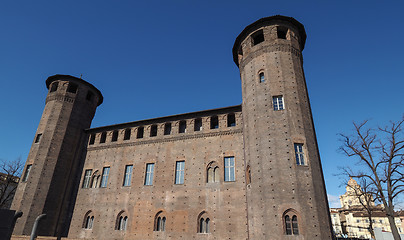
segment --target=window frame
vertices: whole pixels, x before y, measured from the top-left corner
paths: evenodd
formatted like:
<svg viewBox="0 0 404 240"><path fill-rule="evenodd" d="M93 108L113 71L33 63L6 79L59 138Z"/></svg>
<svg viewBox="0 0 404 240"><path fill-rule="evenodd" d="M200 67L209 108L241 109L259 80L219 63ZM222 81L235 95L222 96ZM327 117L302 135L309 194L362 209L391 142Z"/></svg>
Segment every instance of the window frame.
<svg viewBox="0 0 404 240"><path fill-rule="evenodd" d="M185 184L184 183L185 173L185 161L183 160L179 161L176 161L175 174L175 179L174 183L177 185Z"/></svg>
<svg viewBox="0 0 404 240"><path fill-rule="evenodd" d="M32 165L34 164L28 164L26 167L23 178L22 177L22 182L27 182L28 178L30 174L30 172L32 168Z"/></svg>
<svg viewBox="0 0 404 240"><path fill-rule="evenodd" d="M224 157L224 182L235 182L235 160L234 156L227 156L229 157Z"/></svg>
<svg viewBox="0 0 404 240"><path fill-rule="evenodd" d="M132 175L133 171L133 165L126 165L125 168L123 184L124 188L125 187L131 186Z"/></svg>
<svg viewBox="0 0 404 240"><path fill-rule="evenodd" d="M145 176L144 185L147 186L152 186L153 184L154 173L155 163L147 163L146 166ZM150 165L150 169L149 167Z"/></svg>
<svg viewBox="0 0 404 240"><path fill-rule="evenodd" d="M91 184L92 173L92 169L86 169L84 173L82 185L82 188L90 188Z"/></svg>
<svg viewBox="0 0 404 240"><path fill-rule="evenodd" d="M283 95L276 95L278 96L273 96L273 107L274 111L280 111L285 109L285 103Z"/></svg>
<svg viewBox="0 0 404 240"><path fill-rule="evenodd" d="M295 155L296 165L300 166L304 166L307 165L305 159L303 143L294 143L294 149Z"/></svg>

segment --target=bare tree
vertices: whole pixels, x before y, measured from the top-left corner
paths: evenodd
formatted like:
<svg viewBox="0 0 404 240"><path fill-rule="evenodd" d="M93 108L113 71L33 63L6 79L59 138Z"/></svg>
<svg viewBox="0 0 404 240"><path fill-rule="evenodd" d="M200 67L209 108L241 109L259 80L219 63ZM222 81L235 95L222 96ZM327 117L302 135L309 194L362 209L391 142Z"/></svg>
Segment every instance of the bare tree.
<svg viewBox="0 0 404 240"><path fill-rule="evenodd" d="M10 205L16 190L18 183L24 164L21 160L21 158L19 158L13 161L0 160L0 209L8 207Z"/></svg>
<svg viewBox="0 0 404 240"><path fill-rule="evenodd" d="M350 135L340 134L343 145L339 148L349 157L356 157L360 166L360 170L353 170L350 168L345 168L346 174L355 179L366 179L370 189L375 197L375 200L381 202L383 205L395 240L401 240L394 220L394 206L399 196L404 190L404 138L402 128L404 121L404 117L400 121L394 122L390 122L388 126L384 127L372 128L367 127L368 120L358 124L354 123L354 134Z"/></svg>

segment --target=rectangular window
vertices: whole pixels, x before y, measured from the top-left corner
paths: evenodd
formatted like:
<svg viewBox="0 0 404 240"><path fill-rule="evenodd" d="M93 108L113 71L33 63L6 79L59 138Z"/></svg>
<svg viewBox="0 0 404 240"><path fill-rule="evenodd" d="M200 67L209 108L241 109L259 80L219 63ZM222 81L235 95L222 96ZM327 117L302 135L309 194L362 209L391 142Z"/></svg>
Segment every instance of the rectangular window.
<svg viewBox="0 0 404 240"><path fill-rule="evenodd" d="M145 182L144 185L153 185L154 166L154 163L148 163L146 166Z"/></svg>
<svg viewBox="0 0 404 240"><path fill-rule="evenodd" d="M58 86L58 82L54 82L51 87L50 93L51 92L53 92L57 90Z"/></svg>
<svg viewBox="0 0 404 240"><path fill-rule="evenodd" d="M229 114L227 116L227 127L232 127L236 126L236 123L235 114L233 113Z"/></svg>
<svg viewBox="0 0 404 240"><path fill-rule="evenodd" d="M177 161L176 164L175 182L175 184L183 184L184 182L184 170L185 162L183 161Z"/></svg>
<svg viewBox="0 0 404 240"><path fill-rule="evenodd" d="M28 178L30 171L32 167L32 164L28 164L30 165L27 165L23 178L22 177L22 182L26 182Z"/></svg>
<svg viewBox="0 0 404 240"><path fill-rule="evenodd" d="M186 121L180 121L179 124L179 133L185 133L186 131Z"/></svg>
<svg viewBox="0 0 404 240"><path fill-rule="evenodd" d="M273 99L273 106L275 111L282 110L284 109L284 105L283 96L274 96Z"/></svg>
<svg viewBox="0 0 404 240"><path fill-rule="evenodd" d="M210 120L210 129L218 129L219 127L219 123L218 116L212 116Z"/></svg>
<svg viewBox="0 0 404 240"><path fill-rule="evenodd" d="M138 127L137 132L137 136L138 140L139 138L143 138L144 131L144 127Z"/></svg>
<svg viewBox="0 0 404 240"><path fill-rule="evenodd" d="M95 134L91 134L90 137L89 145L93 145L95 142Z"/></svg>
<svg viewBox="0 0 404 240"><path fill-rule="evenodd" d="M114 142L118 140L118 130L117 130L113 131L113 132L111 141Z"/></svg>
<svg viewBox="0 0 404 240"><path fill-rule="evenodd" d="M133 165L126 165L125 168L125 172L123 186L130 186L131 184L131 179L132 175Z"/></svg>
<svg viewBox="0 0 404 240"><path fill-rule="evenodd" d="M106 132L102 132L101 135L100 139L100 143L105 143L106 142L106 138L107 134Z"/></svg>
<svg viewBox="0 0 404 240"><path fill-rule="evenodd" d="M93 94L91 91L88 91L86 96L86 100L91 101L92 100L94 95Z"/></svg>
<svg viewBox="0 0 404 240"><path fill-rule="evenodd" d="M92 173L92 169L89 169L85 170L84 180L83 181L82 188L89 188L90 186L91 177Z"/></svg>
<svg viewBox="0 0 404 240"><path fill-rule="evenodd" d="M42 137L42 133L38 134L37 135L35 141L35 143L39 143Z"/></svg>
<svg viewBox="0 0 404 240"><path fill-rule="evenodd" d="M103 188L105 188L107 185L108 179L110 168L111 167L104 167L103 169L101 181L100 187Z"/></svg>
<svg viewBox="0 0 404 240"><path fill-rule="evenodd" d="M129 140L131 136L131 129L129 128L127 129L125 129L124 136L124 140Z"/></svg>
<svg viewBox="0 0 404 240"><path fill-rule="evenodd" d="M259 30L254 33L253 33L251 37L252 37L253 46L254 46L264 41L264 39L265 41L264 36L262 28L261 30Z"/></svg>
<svg viewBox="0 0 404 240"><path fill-rule="evenodd" d="M294 145L296 160L296 164L299 165L304 165L305 163L304 164L304 159L303 144L295 143Z"/></svg>
<svg viewBox="0 0 404 240"><path fill-rule="evenodd" d="M171 123L166 123L164 126L164 135L170 135L171 133L171 128L172 130Z"/></svg>
<svg viewBox="0 0 404 240"><path fill-rule="evenodd" d="M69 83L67 90L67 92L74 93L76 93L78 88L78 85L73 83Z"/></svg>
<svg viewBox="0 0 404 240"><path fill-rule="evenodd" d="M158 132L157 127L157 125L152 125L150 129L150 137L154 137L157 136L157 130Z"/></svg>
<svg viewBox="0 0 404 240"><path fill-rule="evenodd" d="M201 131L202 129L202 120L201 118L197 118L196 120L195 118L194 127L194 131Z"/></svg>
<svg viewBox="0 0 404 240"><path fill-rule="evenodd" d="M224 181L235 181L235 166L234 157L225 157L224 159L224 163L225 167L224 172L225 176L224 177Z"/></svg>

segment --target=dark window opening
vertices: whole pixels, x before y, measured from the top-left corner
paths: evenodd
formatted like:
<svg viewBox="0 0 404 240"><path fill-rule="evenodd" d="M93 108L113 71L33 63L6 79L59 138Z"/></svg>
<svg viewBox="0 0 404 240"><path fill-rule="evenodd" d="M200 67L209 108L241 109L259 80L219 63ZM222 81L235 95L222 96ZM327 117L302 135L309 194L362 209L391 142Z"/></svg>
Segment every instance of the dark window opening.
<svg viewBox="0 0 404 240"><path fill-rule="evenodd" d="M127 129L125 129L124 136L124 140L129 140L131 136L131 129L129 128Z"/></svg>
<svg viewBox="0 0 404 240"><path fill-rule="evenodd" d="M42 133L38 134L37 135L35 141L35 143L39 143L42 137Z"/></svg>
<svg viewBox="0 0 404 240"><path fill-rule="evenodd" d="M118 131L116 130L114 131L113 132L111 142L114 142L118 140Z"/></svg>
<svg viewBox="0 0 404 240"><path fill-rule="evenodd" d="M259 74L259 82L261 83L265 82L265 76L263 72L262 72L260 73Z"/></svg>
<svg viewBox="0 0 404 240"><path fill-rule="evenodd" d="M90 137L89 145L93 145L95 142L95 134L91 134Z"/></svg>
<svg viewBox="0 0 404 240"><path fill-rule="evenodd" d="M107 136L106 132L104 132L101 134L100 143L105 143L106 141L106 134Z"/></svg>
<svg viewBox="0 0 404 240"><path fill-rule="evenodd" d="M196 119L195 120L194 127L194 131L201 131L202 129L202 119L200 118Z"/></svg>
<svg viewBox="0 0 404 240"><path fill-rule="evenodd" d="M182 120L184 121L180 121L179 124L179 133L185 133L186 131L186 121Z"/></svg>
<svg viewBox="0 0 404 240"><path fill-rule="evenodd" d="M152 125L150 129L150 137L154 137L157 136L157 125Z"/></svg>
<svg viewBox="0 0 404 240"><path fill-rule="evenodd" d="M258 30L260 31L256 31L255 33L252 34L253 47L254 46L264 41L265 40L264 37L263 30Z"/></svg>
<svg viewBox="0 0 404 240"><path fill-rule="evenodd" d="M32 167L32 164L28 164L30 165L27 165L24 175L22 179L23 182L26 182L28 178L30 171Z"/></svg>
<svg viewBox="0 0 404 240"><path fill-rule="evenodd" d="M164 127L164 135L170 135L171 134L171 130L172 128L171 123L166 123Z"/></svg>
<svg viewBox="0 0 404 240"><path fill-rule="evenodd" d="M51 87L50 93L51 92L53 92L57 90L58 88L58 82L54 82Z"/></svg>
<svg viewBox="0 0 404 240"><path fill-rule="evenodd" d="M288 29L285 27L278 26L277 29L277 37L280 39L286 39L286 37Z"/></svg>
<svg viewBox="0 0 404 240"><path fill-rule="evenodd" d="M91 91L88 91L86 96L86 100L91 101L92 100L94 95L93 94Z"/></svg>
<svg viewBox="0 0 404 240"><path fill-rule="evenodd" d="M229 114L227 116L227 127L232 127L236 126L236 123L235 114L233 113Z"/></svg>
<svg viewBox="0 0 404 240"><path fill-rule="evenodd" d="M69 83L67 90L67 92L74 93L76 93L78 88L78 85L74 83Z"/></svg>
<svg viewBox="0 0 404 240"><path fill-rule="evenodd" d="M138 127L137 134L137 138L143 138L144 132L144 127Z"/></svg>
<svg viewBox="0 0 404 240"><path fill-rule="evenodd" d="M217 116L212 116L211 118L210 125L210 129L215 129L219 128L219 121Z"/></svg>

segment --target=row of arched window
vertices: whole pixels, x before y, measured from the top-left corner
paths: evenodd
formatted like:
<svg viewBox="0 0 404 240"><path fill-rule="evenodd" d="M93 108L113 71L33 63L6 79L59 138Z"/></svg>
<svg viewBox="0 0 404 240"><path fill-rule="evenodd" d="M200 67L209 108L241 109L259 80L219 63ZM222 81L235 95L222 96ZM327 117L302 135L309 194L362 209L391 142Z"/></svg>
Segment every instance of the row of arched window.
<svg viewBox="0 0 404 240"><path fill-rule="evenodd" d="M198 215L198 221L197 233L210 233L210 219L207 213L204 211ZM164 232L166 229L166 217L164 211L159 211L155 216L154 220L154 224L153 231L157 231ZM117 216L115 226L115 230L124 231L127 229L128 221L128 217L125 211L121 211ZM92 229L94 224L94 214L90 209L85 215L82 228L87 229Z"/></svg>

